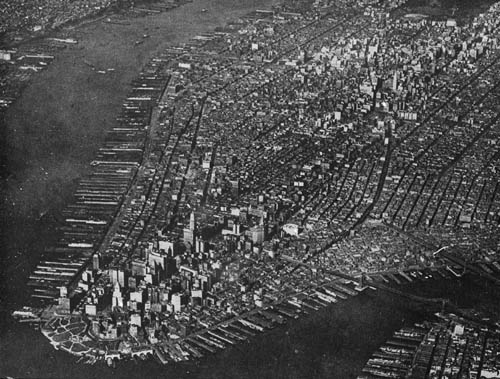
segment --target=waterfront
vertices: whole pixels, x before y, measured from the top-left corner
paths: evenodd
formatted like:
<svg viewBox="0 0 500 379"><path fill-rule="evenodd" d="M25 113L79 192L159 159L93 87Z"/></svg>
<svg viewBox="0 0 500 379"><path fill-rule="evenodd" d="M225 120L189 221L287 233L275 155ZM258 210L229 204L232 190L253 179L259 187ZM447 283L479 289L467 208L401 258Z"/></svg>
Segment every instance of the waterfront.
<svg viewBox="0 0 500 379"><path fill-rule="evenodd" d="M126 24L109 24L102 20L79 27L68 32L78 39L78 45L60 52L46 70L35 75L18 100L10 107L1 123L0 146L0 176L2 180L0 190L0 250L0 350L9 352L10 358L1 362L18 365L17 354L10 355L11 351L23 351L36 340L42 350L33 351L34 355L25 358L41 366L54 357L54 351L41 334L14 325L9 313L30 298L26 284L29 273L38 262L41 252L56 241L56 228L61 219L60 212L71 200L78 181L90 171L90 163L104 139L106 131L114 125L123 100L131 87L131 82L154 54L169 45L182 42L197 34L209 31L259 7L269 7L275 2L267 0L238 1L222 0L198 0L165 13L130 18ZM115 68L113 73L102 75L91 69L87 62L99 68ZM146 33L150 36L141 45L134 42ZM12 348L13 341L19 349ZM0 375L5 374L0 366ZM70 356L68 362L73 362Z"/></svg>
<svg viewBox="0 0 500 379"><path fill-rule="evenodd" d="M114 124L122 103L131 86L131 82L154 54L169 45L185 41L197 34L212 30L259 7L270 7L275 1L263 0L246 1L202 0L186 4L169 12L130 19L128 24L111 24L100 21L76 29L70 34L78 39L78 46L60 52L48 69L37 74L18 100L7 111L2 129L1 161L2 193L1 217L2 233L2 270L8 280L0 280L3 293L2 306L13 309L24 302L20 294L29 272L38 261L40 253L55 240L55 228L61 219L60 212L70 201L78 181L90 172L90 163L104 139L105 134ZM113 73L102 75L92 70L85 62L104 69L115 68ZM147 32L149 36L140 46L133 43Z"/></svg>
<svg viewBox="0 0 500 379"><path fill-rule="evenodd" d="M307 318L298 322L296 333L292 324L290 342L277 332L258 337L254 344L222 353L212 360L204 361L199 365L177 365L163 369L148 363L139 365L134 369L133 363L127 363L116 371L116 376L128 376L134 373L143 374L143 370L151 370L151 376L156 376L164 372L168 374L172 369L172 375L178 377L187 371L199 377L204 377L207 371L216 377L242 377L246 375L252 377L302 377L306 376L324 377L328 376L345 377L351 375L351 371L347 371L346 366L356 374L356 356L363 355L359 346L368 345L366 350L373 348L364 340L371 325L384 325L380 320L392 320L392 316L396 317L394 322L405 317L405 321L410 318L393 311L389 317L384 311L393 308L385 302L382 307L375 304L356 302L349 302L351 308L339 308L339 314L321 318L326 313L321 313L311 319ZM29 372L18 373L22 376L31 376L38 377L47 375L51 377L69 376L70 369L63 364L54 364L51 370L45 366L38 368L36 363L55 359L59 362L68 362L68 367L75 362L72 358L59 358L59 352L50 353L45 351L45 346L50 347L45 341L39 341L40 351L33 351L34 357L26 357L25 362L35 362ZM29 233L29 228L21 225L16 227L23 231L12 237L12 241L26 241L26 235L31 236L33 242L29 251L41 251L43 247L39 237L40 233ZM6 297L12 304L22 297L17 294L17 284L24 282L20 274L9 283ZM53 193L52 200L63 203L65 198L59 190L61 181L55 178L56 185L46 191ZM35 219L41 214L45 213L44 204L40 204L38 208L19 208L19 212L25 212ZM7 362L12 362L22 357L23 350L10 349L9 345ZM43 194L36 194L37 187L30 190L28 185L28 194L25 199L36 199L45 198ZM12 258L10 262L16 260L15 264L10 266L16 268L9 275L19 269L29 271L23 261ZM38 341L38 335L35 339L28 333L24 339L20 336L23 346L29 345L33 341ZM74 150L61 151L61 156L54 158L55 162L63 161L62 157L71 156ZM57 220L57 213L41 217L40 224L48 222L51 218ZM81 137L75 136L75 144L79 145L81 141L92 141L91 137L87 135ZM339 341L340 350L335 350L330 354L323 352L328 351L328 346L337 346L331 341ZM9 332L6 332L5 344L12 340L17 345L16 332L9 340ZM56 113L54 109L41 117L52 123L51 115ZM324 329L335 331L340 324L339 335L329 336ZM82 123L96 125L98 120L89 120L82 119ZM62 173L61 178L68 178L61 166L55 172ZM280 352L275 362L267 360L274 357L272 352ZM75 180L81 175L69 169ZM326 341L310 332L317 332L321 336L327 336ZM348 324L354 332L349 335L349 329L343 326ZM71 120L66 120L65 125L73 125ZM390 323L386 326L392 330L395 326ZM91 371L97 374L102 367ZM20 199L23 204L27 203L21 195ZM312 367L318 368L317 372L310 371ZM338 357L345 357L345 360L337 361ZM360 323L368 329L359 328ZM259 362L259 366L255 369L255 362ZM81 125L79 131L86 129ZM50 240L50 233L46 233L47 237ZM34 262L36 257L29 256ZM38 119L32 119L34 125ZM412 309L411 315L417 315ZM101 376L108 376L105 371ZM93 375L87 372L86 377ZM109 111L110 116L116 114ZM294 341L293 335L298 336ZM75 161L80 161L80 156ZM7 322L9 329L11 324Z"/></svg>
<svg viewBox="0 0 500 379"><path fill-rule="evenodd" d="M405 298L393 294L370 291L332 305L313 314L291 321L285 326L257 336L250 341L194 362L160 366L153 358L144 362L124 361L113 370L101 362L93 366L74 363L78 359L62 351L56 351L39 332L10 320L6 320L7 329L2 337L0 375L10 375L16 377L45 378L83 378L100 377L137 378L142 377L233 378L353 378L358 374L371 354L399 328L428 319L433 313L420 304L410 302ZM402 288L411 292L432 297L449 296L453 303L463 307L470 307L480 303L489 304L497 310L500 300L491 287L488 294L484 285L479 286L476 281L467 278L463 280L433 280L412 283Z"/></svg>

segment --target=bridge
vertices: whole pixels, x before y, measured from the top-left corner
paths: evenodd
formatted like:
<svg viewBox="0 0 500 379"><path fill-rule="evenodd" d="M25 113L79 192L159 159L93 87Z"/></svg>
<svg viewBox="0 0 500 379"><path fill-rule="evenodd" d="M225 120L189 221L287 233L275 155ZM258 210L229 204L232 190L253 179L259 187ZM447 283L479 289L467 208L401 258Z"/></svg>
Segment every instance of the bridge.
<svg viewBox="0 0 500 379"><path fill-rule="evenodd" d="M443 298L429 298L420 296L405 292L382 283L376 282L369 277L370 273L362 273L356 276L345 273L338 270L328 269L322 268L325 272L331 275L357 283L359 288L364 288L368 286L381 290L393 293L417 302L437 305L440 304L443 312L446 305L450 305L449 299ZM308 263L294 259L295 258L285 255L281 255L280 258L291 263L296 264L295 268L302 266L313 270L313 269L317 270L318 268ZM384 275L384 272L380 272L376 274Z"/></svg>
<svg viewBox="0 0 500 379"><path fill-rule="evenodd" d="M445 246L433 253L433 257L441 257L445 261L455 266L459 266L465 270L468 270L492 282L497 285L500 285L500 280L496 277L475 265L474 263L469 263L463 259L455 255L450 254L447 250L448 250L454 246Z"/></svg>

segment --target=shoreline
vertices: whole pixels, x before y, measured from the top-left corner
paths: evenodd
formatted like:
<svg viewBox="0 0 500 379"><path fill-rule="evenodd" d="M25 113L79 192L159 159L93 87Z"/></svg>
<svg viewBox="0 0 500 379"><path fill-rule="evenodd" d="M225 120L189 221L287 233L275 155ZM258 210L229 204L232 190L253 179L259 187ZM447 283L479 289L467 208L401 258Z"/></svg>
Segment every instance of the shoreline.
<svg viewBox="0 0 500 379"><path fill-rule="evenodd" d="M49 27L38 32L30 31L25 29L20 31L11 30L4 32L0 38L0 46L7 49L12 48L41 39L46 38L58 33L73 29L80 28L92 23L97 22L106 17L129 11L138 5L156 5L163 2L160 0L138 0L137 2L129 1L115 0L115 2L102 9L74 20L69 20L56 26ZM183 2L171 3L172 7L161 13L167 12L192 1L188 0ZM22 37L10 36L15 33L19 33L25 36L25 38Z"/></svg>
<svg viewBox="0 0 500 379"><path fill-rule="evenodd" d="M15 103L10 106L4 116L5 156L9 179L3 182L4 197L2 219L5 237L4 272L18 265L20 256L28 262L21 265L21 275L15 278L9 278L1 283L9 294L12 281L19 287L38 260L39 253L54 240L54 231L60 217L60 212L71 200L78 180L90 172L90 164L102 142L106 132L116 123L115 119L136 75L155 53L165 47L188 39L193 36L226 25L227 21L243 15L254 9L272 5L274 1L231 2L216 0L204 0L194 3L189 3L165 13L140 17L130 17L130 25L109 24L102 21L85 25L72 31L80 43L61 51L47 69L35 75ZM116 72L102 76L91 69L83 61L89 61L97 67L114 67ZM18 297L6 294L7 304L13 298L12 308L23 302ZM151 35L138 47L133 43L144 34L145 29ZM187 17L193 18L193 22L187 22ZM205 7L210 12L200 12Z"/></svg>
<svg viewBox="0 0 500 379"><path fill-rule="evenodd" d="M38 222L42 222L42 216L38 221ZM55 215L51 215L55 218L57 218L57 216ZM101 146L98 144L96 144L97 147ZM79 178L75 177L75 181ZM44 227L44 225L41 225L41 227ZM76 185L74 182L73 185ZM120 101L122 100L120 97ZM146 58L145 58L146 60L148 59ZM82 165L82 163L79 164ZM26 267L23 268L26 269ZM85 26L84 29L86 28ZM57 224L57 219L56 222ZM28 271L29 273L29 270Z"/></svg>
<svg viewBox="0 0 500 379"><path fill-rule="evenodd" d="M288 321L286 325L278 327L265 333L260 333L250 339L249 343L242 343L196 361L177 363L164 366L153 359L136 362L132 360L122 362L114 369L101 362L94 365L74 364L79 359L63 351L54 349L40 332L11 319L8 323L12 329L5 337L12 346L0 346L0 352L7 358L0 363L0 374L29 378L42 377L61 378L65 377L84 378L93 375L101 377L113 376L135 378L147 376L153 378L165 377L188 378L202 377L217 378L229 377L248 378L256 377L269 378L306 375L317 378L355 378L375 350L391 336L395 330L429 318L433 315L422 306L395 295L369 290L360 295L322 309L312 314ZM460 280L431 280L406 284L404 291L434 297L444 293L451 294L452 301L466 308L480 301L476 295L479 289L484 290L484 285L469 276ZM490 294L481 295L481 301L489 297L491 306L498 308L498 294L494 294L490 288ZM31 350L23 349L22 341L34 342L37 348ZM26 359L26 364L20 367L13 359ZM371 328L373 319L377 322L378 328ZM311 371L313 362L316 369Z"/></svg>

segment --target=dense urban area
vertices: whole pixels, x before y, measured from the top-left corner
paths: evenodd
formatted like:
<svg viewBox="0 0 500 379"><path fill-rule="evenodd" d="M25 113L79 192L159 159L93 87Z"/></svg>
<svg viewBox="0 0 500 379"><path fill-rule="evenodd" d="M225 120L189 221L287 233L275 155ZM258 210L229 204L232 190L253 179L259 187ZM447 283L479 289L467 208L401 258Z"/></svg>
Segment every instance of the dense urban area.
<svg viewBox="0 0 500 379"><path fill-rule="evenodd" d="M432 322L427 321L412 327L406 327L394 333L393 337L374 354L363 370L363 374L359 375L357 379L369 379L374 377L415 378L497 378L499 374L498 365L498 356L500 349L500 334L497 328L496 333L479 320L470 319L470 315L458 316L454 314L438 314L438 321Z"/></svg>
<svg viewBox="0 0 500 379"><path fill-rule="evenodd" d="M394 291L403 282L459 277L467 270L498 286L500 282L500 187L499 182L500 90L500 5L496 4L467 23L400 12L405 1L285 0L281 5L249 14L211 33L196 36L188 43L170 47L151 59L134 82L115 124L92 163L92 174L80 181L73 203L66 207L58 243L48 250L30 277L33 304L13 313L23 321L40 321L41 331L55 347L79 356L89 364L102 359L112 366L121 358L143 359L151 355L163 363L195 359L239 343L287 321L358 294L368 287ZM402 330L368 362L362 377L487 377L500 368L498 324L480 324L458 315L441 313L438 320ZM2 50L1 60L21 62L34 72L51 62L51 56ZM88 9L104 2L70 2ZM73 39L55 39L54 46L76 43ZM1 97L5 108L16 99L14 95Z"/></svg>

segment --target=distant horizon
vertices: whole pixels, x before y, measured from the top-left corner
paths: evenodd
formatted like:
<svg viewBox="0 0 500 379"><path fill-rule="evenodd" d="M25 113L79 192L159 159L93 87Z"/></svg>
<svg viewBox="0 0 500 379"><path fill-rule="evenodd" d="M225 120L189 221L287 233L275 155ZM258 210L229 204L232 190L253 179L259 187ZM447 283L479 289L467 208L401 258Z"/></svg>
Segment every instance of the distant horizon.
<svg viewBox="0 0 500 379"><path fill-rule="evenodd" d="M500 282L500 220L499 135L500 3L447 0L339 1L252 0L141 1L139 6L115 8L110 0L92 0L101 10L90 11L76 2L66 9L44 5L39 10L44 27L39 30L34 11L27 6L28 19L8 7L0 18L11 12L11 31L3 36L17 47L0 55L1 216L0 333L0 375L19 377L160 376L170 373L178 377L357 377L375 352L400 328L433 319L442 299L449 299L449 310L469 308L482 317L494 317L500 303L495 288ZM255 12L281 3L291 14L278 7L274 16ZM29 304L33 315L12 313ZM415 362L407 362L397 370L410 372Z"/></svg>

